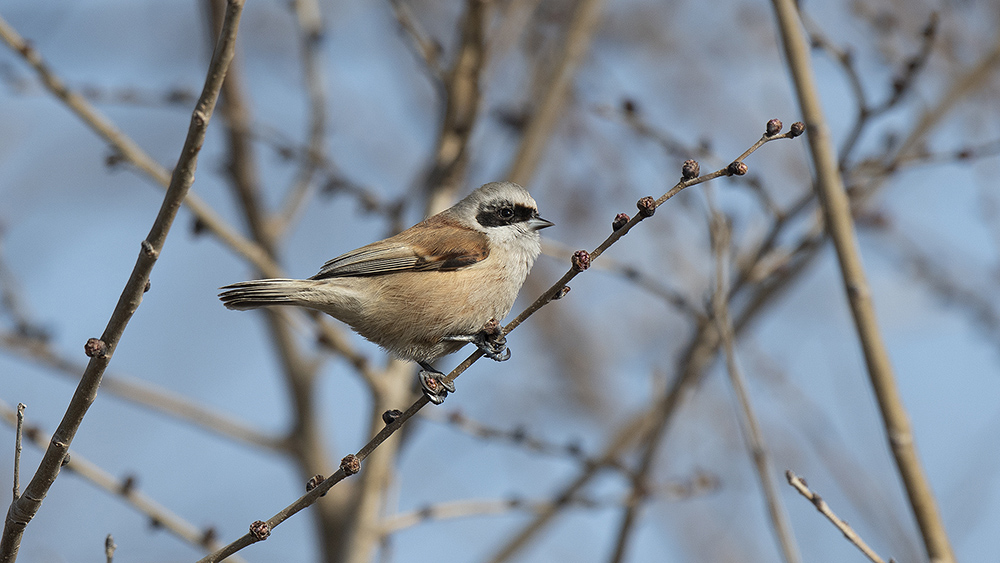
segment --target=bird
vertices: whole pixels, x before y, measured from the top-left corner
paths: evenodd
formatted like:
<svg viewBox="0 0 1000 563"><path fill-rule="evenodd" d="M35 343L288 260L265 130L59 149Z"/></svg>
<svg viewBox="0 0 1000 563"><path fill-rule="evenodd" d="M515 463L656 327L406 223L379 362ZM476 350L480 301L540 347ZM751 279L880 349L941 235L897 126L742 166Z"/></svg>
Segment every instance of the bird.
<svg viewBox="0 0 1000 563"><path fill-rule="evenodd" d="M540 230L554 225L539 215L536 203L525 188L511 181L486 183L451 207L393 236L355 249L325 263L317 274L307 279L260 279L223 286L219 297L228 309L247 310L270 306L297 306L316 310L334 317L396 357L417 362L422 368L419 377L423 393L438 405L455 386L429 363L473 342L489 358L502 362L511 356L497 322L508 314L540 250Z"/></svg>

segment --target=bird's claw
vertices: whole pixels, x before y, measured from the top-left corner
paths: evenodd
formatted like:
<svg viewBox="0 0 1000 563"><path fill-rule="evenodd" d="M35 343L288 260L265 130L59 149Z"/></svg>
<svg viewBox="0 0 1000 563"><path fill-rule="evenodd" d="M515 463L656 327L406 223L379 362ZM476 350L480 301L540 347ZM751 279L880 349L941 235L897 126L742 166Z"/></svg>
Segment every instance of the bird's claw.
<svg viewBox="0 0 1000 563"><path fill-rule="evenodd" d="M443 403L449 393L454 393L456 389L454 383L447 380L444 374L434 369L427 365L422 365L423 369L419 372L418 377L421 385L421 389L431 402L437 405Z"/></svg>
<svg viewBox="0 0 1000 563"><path fill-rule="evenodd" d="M487 357L496 361L500 362L508 360L512 354L506 344L506 339L502 332L498 321L491 319L480 332L472 335L464 335L446 336L441 340L460 342L470 342L476 345L483 353Z"/></svg>

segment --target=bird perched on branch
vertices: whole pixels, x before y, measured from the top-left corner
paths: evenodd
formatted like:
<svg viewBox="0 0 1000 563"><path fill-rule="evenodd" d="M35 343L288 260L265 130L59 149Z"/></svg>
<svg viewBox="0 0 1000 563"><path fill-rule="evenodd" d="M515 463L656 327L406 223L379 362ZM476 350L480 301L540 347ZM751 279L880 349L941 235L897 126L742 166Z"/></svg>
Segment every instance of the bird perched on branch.
<svg viewBox="0 0 1000 563"><path fill-rule="evenodd" d="M308 279L267 279L250 281L224 286L219 296L228 309L246 310L266 306L291 305L314 309L329 314L399 358L419 362L421 386L431 401L439 404L454 387L429 362L453 352L470 342L495 361L504 361L511 355L497 325L509 312L541 247L538 230L554 225L539 216L535 201L523 187L513 182L491 182L480 187L452 207L386 239L358 248L327 262L317 274Z"/></svg>

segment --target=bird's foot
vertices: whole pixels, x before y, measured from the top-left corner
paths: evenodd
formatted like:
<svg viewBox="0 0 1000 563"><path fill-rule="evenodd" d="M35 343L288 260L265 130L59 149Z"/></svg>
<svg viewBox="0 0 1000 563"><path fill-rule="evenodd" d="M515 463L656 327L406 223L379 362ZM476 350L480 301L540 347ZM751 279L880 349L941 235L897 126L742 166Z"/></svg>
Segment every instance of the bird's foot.
<svg viewBox="0 0 1000 563"><path fill-rule="evenodd" d="M500 362L508 360L512 354L506 344L506 339L502 332L499 321L495 319L491 319L483 328L480 332L470 335L463 335L445 336L441 340L457 342L469 342L475 344L483 353L487 357L496 361Z"/></svg>
<svg viewBox="0 0 1000 563"><path fill-rule="evenodd" d="M435 404L442 404L449 393L454 393L456 389L454 383L447 380L445 375L425 362L419 362L422 369L418 375L422 391L427 396L429 400Z"/></svg>

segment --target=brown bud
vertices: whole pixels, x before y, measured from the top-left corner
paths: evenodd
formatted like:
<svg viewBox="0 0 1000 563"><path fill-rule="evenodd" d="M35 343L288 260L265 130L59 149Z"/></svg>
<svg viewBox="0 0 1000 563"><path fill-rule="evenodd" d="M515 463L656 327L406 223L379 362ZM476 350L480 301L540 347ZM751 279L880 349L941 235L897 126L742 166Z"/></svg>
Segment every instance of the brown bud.
<svg viewBox="0 0 1000 563"><path fill-rule="evenodd" d="M797 137L803 134L805 130L805 124L801 122L796 122L791 125L790 130L788 135L792 138Z"/></svg>
<svg viewBox="0 0 1000 563"><path fill-rule="evenodd" d="M359 472L361 467L361 461L353 454L349 454L341 460L341 464L340 466L347 476L353 475Z"/></svg>
<svg viewBox="0 0 1000 563"><path fill-rule="evenodd" d="M571 288L569 286L565 286L553 295L552 300L558 300L564 297L570 292Z"/></svg>
<svg viewBox="0 0 1000 563"><path fill-rule="evenodd" d="M388 425L395 421L403 414L401 410L395 409L387 410L382 414L382 419L385 424Z"/></svg>
<svg viewBox="0 0 1000 563"><path fill-rule="evenodd" d="M60 465L64 467L64 466L68 465L71 461L71 454L67 453L66 453L62 459L60 463Z"/></svg>
<svg viewBox="0 0 1000 563"><path fill-rule="evenodd" d="M322 474L317 474L310 478L307 482L305 488L306 492L310 492L322 483L325 479ZM326 496L324 492L322 496Z"/></svg>
<svg viewBox="0 0 1000 563"><path fill-rule="evenodd" d="M731 176L734 175L740 176L745 175L748 171L747 165L743 162L737 161L733 161L727 168L727 174Z"/></svg>
<svg viewBox="0 0 1000 563"><path fill-rule="evenodd" d="M700 173L700 165L696 160L690 159L684 162L682 166L682 179L692 179L697 177Z"/></svg>
<svg viewBox="0 0 1000 563"><path fill-rule="evenodd" d="M147 280L143 290L143 294L144 293L148 292L151 288L151 282L148 280Z"/></svg>
<svg viewBox="0 0 1000 563"><path fill-rule="evenodd" d="M571 260L573 269L578 272L581 272L588 269L591 261L590 254L585 250L578 250L573 255Z"/></svg>
<svg viewBox="0 0 1000 563"><path fill-rule="evenodd" d="M249 530L252 535L259 541L267 539L272 532L266 522L258 520L251 524Z"/></svg>
<svg viewBox="0 0 1000 563"><path fill-rule="evenodd" d="M776 135L780 132L783 126L782 122L777 119L772 119L767 122L766 126L766 130L765 134L769 137Z"/></svg>
<svg viewBox="0 0 1000 563"><path fill-rule="evenodd" d="M617 231L626 225L631 218L625 213L618 213L613 221L612 225L613 231Z"/></svg>
<svg viewBox="0 0 1000 563"><path fill-rule="evenodd" d="M637 206L640 216L644 217L644 218L652 216L655 212L656 208L655 200L650 196L646 196L637 201Z"/></svg>
<svg viewBox="0 0 1000 563"><path fill-rule="evenodd" d="M218 537L218 533L216 528L210 526L206 528L203 532L201 537L200 542L202 546L210 546L215 543Z"/></svg>
<svg viewBox="0 0 1000 563"><path fill-rule="evenodd" d="M107 345L101 340L97 338L89 338L85 345L85 354L89 357L99 357L103 358L107 357Z"/></svg>

